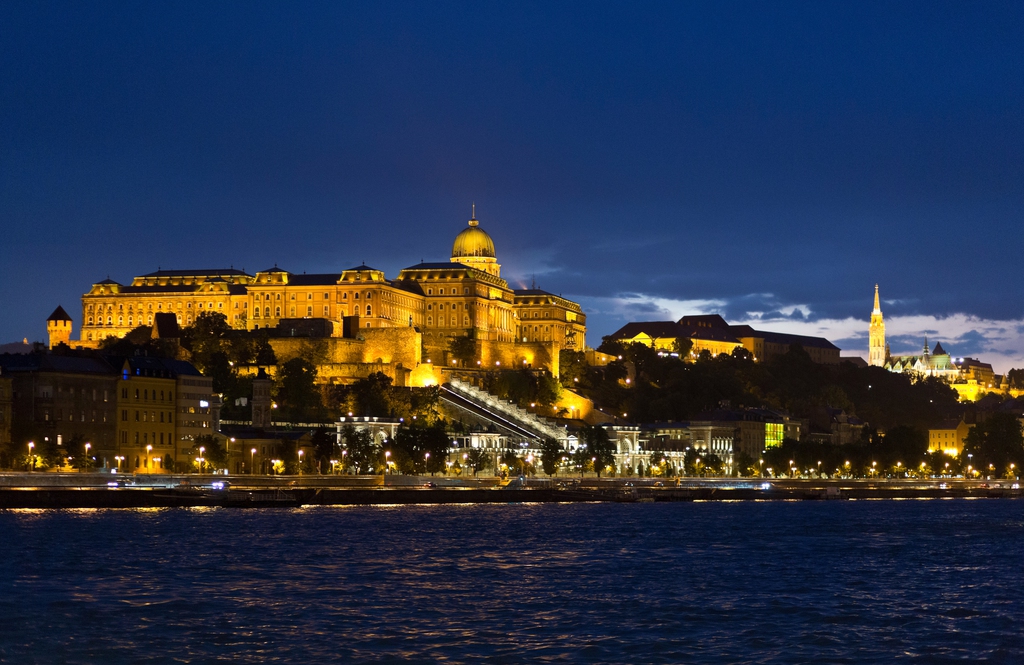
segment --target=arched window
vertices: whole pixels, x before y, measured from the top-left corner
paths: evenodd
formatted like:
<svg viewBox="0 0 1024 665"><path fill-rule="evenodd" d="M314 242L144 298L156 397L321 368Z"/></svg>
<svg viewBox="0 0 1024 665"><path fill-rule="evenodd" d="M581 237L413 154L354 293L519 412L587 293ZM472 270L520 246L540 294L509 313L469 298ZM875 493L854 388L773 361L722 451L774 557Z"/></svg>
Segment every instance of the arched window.
<svg viewBox="0 0 1024 665"><path fill-rule="evenodd" d="M281 315L281 310L280 306L276 306L278 307L275 307L275 315L276 317L280 317Z"/></svg>
<svg viewBox="0 0 1024 665"><path fill-rule="evenodd" d="M128 324L129 326L133 326L133 316L129 316L128 319Z"/></svg>
<svg viewBox="0 0 1024 665"><path fill-rule="evenodd" d="M427 324L428 326L432 325L432 316L428 316L427 319Z"/></svg>
<svg viewBox="0 0 1024 665"><path fill-rule="evenodd" d="M366 307L366 316L371 316L371 305L367 304Z"/></svg>
<svg viewBox="0 0 1024 665"><path fill-rule="evenodd" d="M265 307L264 313L265 317L270 317L270 307Z"/></svg>
<svg viewBox="0 0 1024 665"><path fill-rule="evenodd" d="M118 319L118 324L119 326L123 326L123 316L119 316Z"/></svg>
<svg viewBox="0 0 1024 665"><path fill-rule="evenodd" d="M307 316L310 316L310 318L313 314L313 307L311 306L307 306Z"/></svg>

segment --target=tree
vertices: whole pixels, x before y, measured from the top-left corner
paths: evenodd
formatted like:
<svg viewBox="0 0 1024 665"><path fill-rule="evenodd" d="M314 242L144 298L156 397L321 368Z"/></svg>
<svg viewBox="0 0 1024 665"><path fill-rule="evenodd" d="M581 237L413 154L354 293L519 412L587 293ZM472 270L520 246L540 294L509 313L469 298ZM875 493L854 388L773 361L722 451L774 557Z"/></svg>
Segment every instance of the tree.
<svg viewBox="0 0 1024 665"><path fill-rule="evenodd" d="M598 477L603 469L609 466L614 466L615 445L611 442L607 430L603 427L587 425L581 429L581 437L585 444Z"/></svg>
<svg viewBox="0 0 1024 665"><path fill-rule="evenodd" d="M367 377L356 382L349 388L353 397L357 414L362 416L393 417L394 413L392 394L392 378L381 372L374 372Z"/></svg>
<svg viewBox="0 0 1024 665"><path fill-rule="evenodd" d="M196 438L193 446L190 455L194 456L198 455L200 447L204 448L203 455L205 462L204 467L207 469L220 469L227 468L228 462L228 456L227 451L221 443L219 439L211 435L204 435Z"/></svg>
<svg viewBox="0 0 1024 665"><path fill-rule="evenodd" d="M285 418L295 421L314 421L322 419L325 415L321 394L315 384L317 369L307 361L298 357L292 359L280 366L278 377L278 390L277 399L281 412Z"/></svg>
<svg viewBox="0 0 1024 665"><path fill-rule="evenodd" d="M562 445L556 440L550 437L545 437L541 442L540 446L541 452L541 461L543 470L547 475L551 476L555 474L561 462L564 452Z"/></svg>
<svg viewBox="0 0 1024 665"><path fill-rule="evenodd" d="M342 431L342 443L343 449L347 454L343 456L351 467L355 468L357 474L367 472L380 466L381 449L373 441L369 430L363 429L358 430L348 424Z"/></svg>
<svg viewBox="0 0 1024 665"><path fill-rule="evenodd" d="M970 430L964 444L964 449L961 459L971 459L970 463L984 475L1003 475L1012 463L1018 469L1024 461L1024 440L1020 423L1014 414L1001 412L993 414L983 422L978 424Z"/></svg>
<svg viewBox="0 0 1024 665"><path fill-rule="evenodd" d="M336 437L332 431L325 429L317 429L313 431L311 438L311 444L315 460L311 460L315 465L318 473L326 466L330 465L330 460L333 459L336 443Z"/></svg>
<svg viewBox="0 0 1024 665"><path fill-rule="evenodd" d="M733 473L737 476L756 476L759 470L757 462L745 451L740 450L734 457L734 466Z"/></svg>
<svg viewBox="0 0 1024 665"><path fill-rule="evenodd" d="M490 462L490 455L483 450L478 448L473 448L468 451L466 461L467 465L472 469L475 477L480 470L487 468Z"/></svg>
<svg viewBox="0 0 1024 665"><path fill-rule="evenodd" d="M393 461L398 467L400 471L412 473L434 472L441 470L451 446L451 440L448 436L443 422L426 425L415 422L398 428L391 448Z"/></svg>
<svg viewBox="0 0 1024 665"><path fill-rule="evenodd" d="M272 366L277 364L276 354L269 342L268 334L264 331L258 331L255 345L254 354L255 365L265 367Z"/></svg>
<svg viewBox="0 0 1024 665"><path fill-rule="evenodd" d="M85 446L87 442L84 436L80 434L76 434L65 441L64 445L66 453L71 459L72 465L78 469L87 469L94 467L94 461L91 456L87 454Z"/></svg>
<svg viewBox="0 0 1024 665"><path fill-rule="evenodd" d="M449 352L452 358L458 361L463 367L468 366L475 366L474 362L476 358L476 344L474 339L469 336L461 336L452 338L449 343Z"/></svg>
<svg viewBox="0 0 1024 665"><path fill-rule="evenodd" d="M559 353L559 377L563 386L570 389L586 388L590 383L586 381L588 373L588 367L585 353L581 351L576 351L569 349L562 349Z"/></svg>

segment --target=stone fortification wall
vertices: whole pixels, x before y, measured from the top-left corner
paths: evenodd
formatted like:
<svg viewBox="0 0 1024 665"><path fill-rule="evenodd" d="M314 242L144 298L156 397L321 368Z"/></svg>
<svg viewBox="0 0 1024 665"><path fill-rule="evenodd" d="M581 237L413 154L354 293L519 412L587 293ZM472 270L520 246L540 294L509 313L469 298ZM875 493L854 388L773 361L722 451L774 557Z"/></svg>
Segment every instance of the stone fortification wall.
<svg viewBox="0 0 1024 665"><path fill-rule="evenodd" d="M557 378L559 371L559 344L555 342L507 342L484 340L476 340L476 357L479 364L471 363L472 367L490 371L496 369L521 369L527 367L534 369L547 369ZM448 351L448 337L424 338L425 361L429 359L435 365L448 368L460 366Z"/></svg>

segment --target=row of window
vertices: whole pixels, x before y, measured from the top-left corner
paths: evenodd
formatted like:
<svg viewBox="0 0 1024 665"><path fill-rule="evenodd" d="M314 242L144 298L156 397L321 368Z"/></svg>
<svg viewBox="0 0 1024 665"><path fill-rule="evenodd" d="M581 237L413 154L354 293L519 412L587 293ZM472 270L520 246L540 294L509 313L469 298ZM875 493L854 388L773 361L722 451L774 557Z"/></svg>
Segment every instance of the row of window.
<svg viewBox="0 0 1024 665"><path fill-rule="evenodd" d="M162 411L158 412L154 411L134 410L134 422L157 422L157 413L159 413L159 423L165 423L165 412ZM129 410L122 408L121 417L122 422L128 422ZM166 412L166 423L172 423L173 421L171 413Z"/></svg>
<svg viewBox="0 0 1024 665"><path fill-rule="evenodd" d="M169 445L173 444L173 434L169 432L166 433L162 432L134 432L132 443L140 445ZM120 431L120 442L123 444L129 444L128 431Z"/></svg>
<svg viewBox="0 0 1024 665"><path fill-rule="evenodd" d="M84 410L75 410L69 409L67 413L67 421L72 422L87 422L87 412ZM98 414L96 410L91 410L91 422L97 422L97 417L99 417L101 422L107 422L107 411L102 411ZM63 409L58 408L53 412L55 421L62 421L64 417ZM49 421L51 412L49 409L44 409L41 414L42 420ZM2 412L0 412L0 421L2 421Z"/></svg>
<svg viewBox="0 0 1024 665"><path fill-rule="evenodd" d="M151 390L147 388L140 389L135 387L134 392L134 400L148 401L152 399L154 401L165 401L170 402L174 400L174 395L173 391L169 391L159 390L159 396L156 389ZM129 388L122 386L121 395L122 399L129 399Z"/></svg>
<svg viewBox="0 0 1024 665"><path fill-rule="evenodd" d="M256 293L253 296L255 300L265 300L269 301L273 299L278 301L282 300L282 293L271 294L269 293L264 294ZM342 292L339 296L339 301L348 300L348 292ZM364 298L368 300L372 298L372 292L366 292ZM323 295L323 300L330 300L330 294L326 292ZM352 299L360 299L360 292L355 292ZM307 293L307 300L313 300L314 298L312 293ZM296 294L292 293L290 298L291 302L296 300Z"/></svg>
<svg viewBox="0 0 1024 665"><path fill-rule="evenodd" d="M263 307L263 318L271 318L271 307ZM274 308L274 318L280 318L282 310L279 305ZM372 306L368 303L365 307L365 316L372 316ZM323 306L323 316L329 318L331 313L328 305ZM306 312L306 317L313 317L313 306L308 306ZM256 307L254 310L254 318L261 318L260 308ZM292 307L290 313L291 316L296 316L296 308ZM358 310L355 311L358 315Z"/></svg>
<svg viewBox="0 0 1024 665"><path fill-rule="evenodd" d="M96 313L102 315L105 307L101 304L97 305L89 304L86 309L87 314ZM113 314L114 310L113 304L107 304L105 311L109 314ZM194 304L191 301L184 303L185 309L192 309ZM206 302L205 309L214 309L215 307L213 302ZM117 305L117 311L122 313L125 311L123 303ZM133 313L135 308L130 302L127 309L128 313ZM137 308L141 316L144 307L142 303L139 303ZM198 302L195 307L199 309L205 308L203 302ZM223 309L223 301L216 303L216 309ZM157 303L157 311L163 311L163 303ZM153 304L149 303L146 308L149 312L153 312ZM172 303L168 302L167 307L168 311L173 310ZM182 309L183 304L180 300L177 304L177 309Z"/></svg>

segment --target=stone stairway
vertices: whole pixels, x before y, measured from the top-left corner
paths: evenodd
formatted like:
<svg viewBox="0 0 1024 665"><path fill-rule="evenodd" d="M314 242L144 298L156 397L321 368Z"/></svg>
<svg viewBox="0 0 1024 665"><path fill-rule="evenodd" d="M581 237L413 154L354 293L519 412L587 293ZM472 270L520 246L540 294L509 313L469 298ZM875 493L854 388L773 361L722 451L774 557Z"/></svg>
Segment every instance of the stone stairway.
<svg viewBox="0 0 1024 665"><path fill-rule="evenodd" d="M538 438L549 437L562 442L566 439L566 430L548 419L540 417L492 394L463 381L454 379L445 385L449 390L465 399L499 415L523 429L534 434Z"/></svg>

